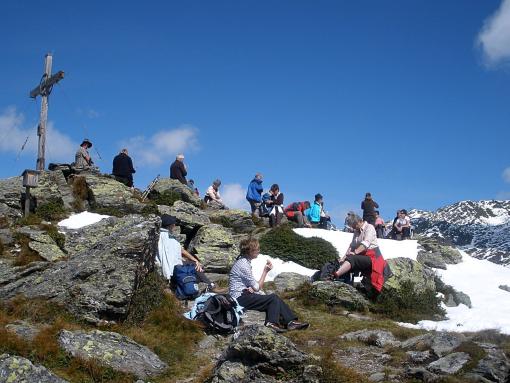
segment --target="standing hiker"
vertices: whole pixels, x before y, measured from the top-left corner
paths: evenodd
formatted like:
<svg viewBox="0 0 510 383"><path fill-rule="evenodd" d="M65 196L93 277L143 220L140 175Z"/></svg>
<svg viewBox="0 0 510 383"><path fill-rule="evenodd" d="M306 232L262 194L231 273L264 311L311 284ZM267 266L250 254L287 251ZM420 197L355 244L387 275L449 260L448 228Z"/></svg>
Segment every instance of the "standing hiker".
<svg viewBox="0 0 510 383"><path fill-rule="evenodd" d="M126 148L125 148L113 159L113 165L112 174L116 180L123 183L129 187L133 187L133 173L136 172L133 166L132 160L130 157Z"/></svg>
<svg viewBox="0 0 510 383"><path fill-rule="evenodd" d="M246 198L250 205L251 211L253 216L257 216L259 208L262 202L262 195L263 189L262 185L263 177L261 173L257 173L254 178L250 183L247 190Z"/></svg>
<svg viewBox="0 0 510 383"><path fill-rule="evenodd" d="M363 220L371 224L371 225L375 225L376 215L375 210L380 207L379 206L372 198L371 193L367 192L364 199L361 204L361 208L363 211Z"/></svg>
<svg viewBox="0 0 510 383"><path fill-rule="evenodd" d="M170 169L170 178L173 179L179 180L182 184L187 185L187 179L186 181L187 172L187 168L185 164L184 163L184 155L182 154L178 154L175 161L171 164Z"/></svg>

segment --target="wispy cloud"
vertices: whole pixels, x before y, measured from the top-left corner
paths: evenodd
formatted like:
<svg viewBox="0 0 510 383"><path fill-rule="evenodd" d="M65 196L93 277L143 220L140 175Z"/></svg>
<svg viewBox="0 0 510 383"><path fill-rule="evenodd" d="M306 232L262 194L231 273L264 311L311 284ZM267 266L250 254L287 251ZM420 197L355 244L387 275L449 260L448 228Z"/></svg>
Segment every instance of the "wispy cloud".
<svg viewBox="0 0 510 383"><path fill-rule="evenodd" d="M510 0L503 0L497 11L486 20L477 38L477 43L482 49L486 64L490 66L510 61Z"/></svg>
<svg viewBox="0 0 510 383"><path fill-rule="evenodd" d="M0 114L0 152L17 154L19 153L27 138L26 145L21 155L36 155L38 150L37 126L26 126L25 118L23 114L17 112L15 107L9 107ZM46 142L47 156L49 161L70 162L74 161L74 154L78 145L75 143L66 135L57 130L50 121L47 125L47 138Z"/></svg>
<svg viewBox="0 0 510 383"><path fill-rule="evenodd" d="M503 180L507 183L510 183L510 167L508 167L502 172L502 176Z"/></svg>
<svg viewBox="0 0 510 383"><path fill-rule="evenodd" d="M173 161L172 157L179 153L184 152L195 151L199 149L198 134L198 130L194 127L190 125L183 125L176 129L159 131L150 137L140 136L132 137L121 142L121 146L127 148L137 165L148 166L155 166L167 162Z"/></svg>
<svg viewBox="0 0 510 383"><path fill-rule="evenodd" d="M227 184L223 186L221 192L222 198L224 202L229 208L247 210L248 204L245 198L246 194L246 190L242 186L241 184L236 183L232 184Z"/></svg>

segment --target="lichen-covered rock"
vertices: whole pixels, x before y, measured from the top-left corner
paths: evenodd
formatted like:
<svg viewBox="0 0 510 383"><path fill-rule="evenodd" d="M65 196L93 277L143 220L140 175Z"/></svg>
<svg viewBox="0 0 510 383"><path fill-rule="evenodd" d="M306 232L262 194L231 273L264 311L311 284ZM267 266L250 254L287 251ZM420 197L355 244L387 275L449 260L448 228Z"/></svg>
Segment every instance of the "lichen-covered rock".
<svg viewBox="0 0 510 383"><path fill-rule="evenodd" d="M204 211L198 208L192 204L182 201L176 201L171 207L164 205L158 205L158 209L160 214L168 214L174 216L178 219L178 225L182 227L186 231L191 231L211 223L210 219Z"/></svg>
<svg viewBox="0 0 510 383"><path fill-rule="evenodd" d="M399 347L401 343L397 340L391 332L384 330L377 330L379 329L371 330L366 329L348 333L341 336L340 339L352 341L355 340L371 345L383 348L388 346L393 347Z"/></svg>
<svg viewBox="0 0 510 383"><path fill-rule="evenodd" d="M417 237L420 248L420 253L428 253L430 257L438 258L442 260L445 264L456 264L462 262L462 256L460 252L452 247L440 242L439 238L429 237L424 237L420 236Z"/></svg>
<svg viewBox="0 0 510 383"><path fill-rule="evenodd" d="M435 253L431 253L423 251L420 251L417 256L417 261L426 266L433 268L441 269L446 270L447 268L446 263L441 255L442 254Z"/></svg>
<svg viewBox="0 0 510 383"><path fill-rule="evenodd" d="M202 200L192 192L190 188L180 182L180 181L168 178L160 178L156 184L151 194L151 198L156 198L159 194L163 194L166 191L170 191L178 193L183 201L191 204L197 207L201 207L202 203Z"/></svg>
<svg viewBox="0 0 510 383"><path fill-rule="evenodd" d="M433 362L428 365L428 370L434 373L439 374L449 375L454 374L458 372L470 361L471 357L467 353L461 352L457 352L455 353L449 354Z"/></svg>
<svg viewBox="0 0 510 383"><path fill-rule="evenodd" d="M281 293L287 291L291 291L295 290L304 284L309 283L310 279L309 277L297 273L289 272L284 272L277 275L274 280L274 283L277 291Z"/></svg>
<svg viewBox="0 0 510 383"><path fill-rule="evenodd" d="M74 357L78 357L87 360L94 360L115 370L132 374L143 379L155 375L161 374L167 367L166 363L160 360L158 356L151 351L146 347L139 344L127 337L114 332L105 332L97 330L88 332L82 331L73 331L61 330L59 337L59 343L62 348Z"/></svg>
<svg viewBox="0 0 510 383"><path fill-rule="evenodd" d="M253 325L241 329L238 336L234 338L221 357L209 382L214 383L275 382L318 383L322 374L317 358L311 356L297 349L295 345L287 338L280 335L265 326Z"/></svg>
<svg viewBox="0 0 510 383"><path fill-rule="evenodd" d="M212 224L201 227L198 231L196 235L191 242L189 246L189 251L194 252L201 261L206 271L214 273L228 273L231 267L239 253L238 246L230 230L216 224Z"/></svg>
<svg viewBox="0 0 510 383"><path fill-rule="evenodd" d="M30 239L30 241L28 244L29 248L35 251L45 260L51 262L57 261L66 258L66 255L49 235L45 232L37 228L31 227L23 227L19 229L16 232L24 235Z"/></svg>
<svg viewBox="0 0 510 383"><path fill-rule="evenodd" d="M22 208L21 202L22 194L24 191L22 184L22 177L13 177L9 178L0 180L0 203L4 204L8 207L21 212Z"/></svg>
<svg viewBox="0 0 510 383"><path fill-rule="evenodd" d="M207 213L210 219L213 223L219 224L225 227L230 228L236 233L240 233L247 234L252 233L256 228L250 213L246 211L237 209L231 209L227 210L208 210Z"/></svg>
<svg viewBox="0 0 510 383"><path fill-rule="evenodd" d="M408 258L402 258L401 257L387 260L393 274L385 283L383 293L393 290L400 291L403 282L408 281L412 283L417 292L423 292L427 290L435 290L436 288L434 277L434 272L424 266L418 262Z"/></svg>
<svg viewBox="0 0 510 383"><path fill-rule="evenodd" d="M364 375L369 376L384 371L388 368L392 358L392 356L384 352L381 348L373 346L365 346L361 347L349 347L345 348L341 347L334 349L333 355L338 362L344 366L359 372Z"/></svg>
<svg viewBox="0 0 510 383"><path fill-rule="evenodd" d="M31 324L25 321L20 320L9 324L5 326L6 330L17 335L19 337L27 341L33 341L35 337L39 334L42 329L41 326Z"/></svg>
<svg viewBox="0 0 510 383"><path fill-rule="evenodd" d="M479 361L477 367L472 372L480 375L484 378L492 382L504 383L510 381L510 360L503 350L499 349L495 344L485 343L478 343L479 346L483 348L487 355Z"/></svg>
<svg viewBox="0 0 510 383"><path fill-rule="evenodd" d="M5 383L64 383L68 382L60 378L42 366L33 364L27 359L17 356L6 354L2 354L0 357L0 382Z"/></svg>
<svg viewBox="0 0 510 383"><path fill-rule="evenodd" d="M437 332L432 332L414 337L402 342L402 347L406 349L412 348L415 349L430 349L439 357L446 355L454 350L467 340L465 336L459 333Z"/></svg>
<svg viewBox="0 0 510 383"><path fill-rule="evenodd" d="M313 298L321 302L331 306L339 305L351 310L366 311L369 307L370 303L360 292L350 285L341 282L325 281L318 281L313 283L311 288L309 291L309 295Z"/></svg>
<svg viewBox="0 0 510 383"><path fill-rule="evenodd" d="M432 354L429 350L423 351L411 351L406 351L406 355L409 361L413 363L420 364L425 362L431 359L432 358Z"/></svg>
<svg viewBox="0 0 510 383"><path fill-rule="evenodd" d="M6 283L0 283L0 299L10 299L21 293L30 298L42 298L64 305L70 312L91 323L97 323L103 320L116 320L125 318L129 311L132 297L147 273L153 270L159 235L159 218L147 218L136 215L130 215L122 218L111 218L76 231L67 232L66 246L69 250L69 260L52 263L40 262L30 264L28 268L14 268L6 264L0 264L0 279L4 279Z"/></svg>
<svg viewBox="0 0 510 383"><path fill-rule="evenodd" d="M460 304L463 304L470 308L472 307L472 305L470 297L466 294L462 292L456 290L452 288L449 292L445 294L445 297L444 302L446 306L451 307L456 307Z"/></svg>
<svg viewBox="0 0 510 383"><path fill-rule="evenodd" d="M122 183L109 176L88 173L79 176L85 178L86 183L89 190L89 202L92 208L96 209L113 210L124 214L137 213L141 213L146 205L142 203L135 198L131 189Z"/></svg>

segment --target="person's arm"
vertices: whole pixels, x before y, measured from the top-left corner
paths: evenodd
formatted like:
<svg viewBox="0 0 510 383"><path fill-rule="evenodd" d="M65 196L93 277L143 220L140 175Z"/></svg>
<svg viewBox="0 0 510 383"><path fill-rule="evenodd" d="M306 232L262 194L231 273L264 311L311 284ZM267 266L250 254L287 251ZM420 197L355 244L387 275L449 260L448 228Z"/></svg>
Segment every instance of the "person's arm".
<svg viewBox="0 0 510 383"><path fill-rule="evenodd" d="M183 178L184 177L188 176L187 175L187 171L186 167L184 163L180 162L180 166Z"/></svg>
<svg viewBox="0 0 510 383"><path fill-rule="evenodd" d="M264 267L262 274L258 282L259 288L258 290L263 289L263 288L267 275L269 272L273 267L272 263L268 260L265 266Z"/></svg>
<svg viewBox="0 0 510 383"><path fill-rule="evenodd" d="M193 256L193 255L183 248L181 248L181 252L182 256L186 258L195 263L195 267L196 271L201 272L203 272L203 266L197 258Z"/></svg>
<svg viewBox="0 0 510 383"><path fill-rule="evenodd" d="M365 209L365 205L363 200L361 203L361 209L364 210Z"/></svg>
<svg viewBox="0 0 510 383"><path fill-rule="evenodd" d="M129 156L128 158L129 162L130 170L131 173L136 173L136 169L135 171L132 160Z"/></svg>
<svg viewBox="0 0 510 383"><path fill-rule="evenodd" d="M275 204L278 205L283 205L284 201L284 197L283 193L280 193L277 198Z"/></svg>
<svg viewBox="0 0 510 383"><path fill-rule="evenodd" d="M373 201L375 208L379 208L379 206L377 202Z"/></svg>

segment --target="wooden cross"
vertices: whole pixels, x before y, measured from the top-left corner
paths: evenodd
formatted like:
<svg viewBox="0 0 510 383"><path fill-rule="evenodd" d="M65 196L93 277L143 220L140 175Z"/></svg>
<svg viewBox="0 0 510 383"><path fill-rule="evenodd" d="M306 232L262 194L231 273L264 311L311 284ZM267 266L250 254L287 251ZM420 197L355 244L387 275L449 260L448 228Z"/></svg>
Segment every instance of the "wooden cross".
<svg viewBox="0 0 510 383"><path fill-rule="evenodd" d="M40 119L38 127L38 135L39 139L38 148L38 155L36 167L37 170L44 170L45 166L46 129L48 109L48 98L54 85L64 78L64 72L60 71L53 75L51 75L52 60L52 56L49 52L45 57L45 71L39 85L30 92L30 97L35 99L39 94L42 98L41 105Z"/></svg>

